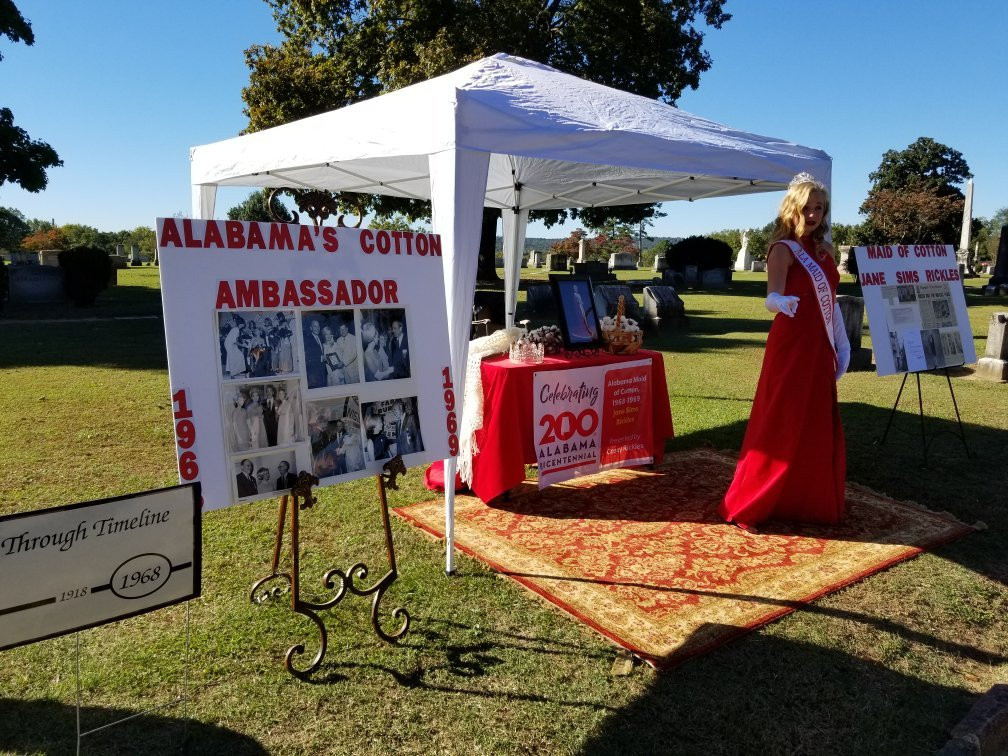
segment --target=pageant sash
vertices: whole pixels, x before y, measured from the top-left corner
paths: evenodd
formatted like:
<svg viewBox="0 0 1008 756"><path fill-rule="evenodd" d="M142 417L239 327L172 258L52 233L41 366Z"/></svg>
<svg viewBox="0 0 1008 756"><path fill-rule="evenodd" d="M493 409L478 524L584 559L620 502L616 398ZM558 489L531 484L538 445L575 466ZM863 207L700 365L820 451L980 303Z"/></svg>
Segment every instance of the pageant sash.
<svg viewBox="0 0 1008 756"><path fill-rule="evenodd" d="M836 349L833 332L833 324L834 306L832 293L825 273L820 265L797 243L791 240L780 240L791 250L795 259L799 262L809 275L812 281L818 308L820 312L828 340L835 353Z"/></svg>

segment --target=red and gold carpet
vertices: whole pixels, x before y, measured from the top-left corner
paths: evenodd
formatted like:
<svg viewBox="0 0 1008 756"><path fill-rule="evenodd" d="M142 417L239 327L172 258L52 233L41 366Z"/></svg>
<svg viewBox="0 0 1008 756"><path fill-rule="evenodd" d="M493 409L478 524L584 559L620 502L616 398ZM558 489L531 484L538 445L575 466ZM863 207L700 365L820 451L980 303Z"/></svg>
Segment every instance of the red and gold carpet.
<svg viewBox="0 0 1008 756"><path fill-rule="evenodd" d="M852 483L847 485L847 514L841 526L765 525L757 535L720 522L715 510L734 473L735 457L700 448L668 455L658 470L613 470L539 490L530 480L506 502L490 507L472 496L456 496L455 545L656 666L670 666L779 617L820 596L973 530L950 516L894 500ZM442 499L395 509L396 514L437 537L443 537L444 515Z"/></svg>

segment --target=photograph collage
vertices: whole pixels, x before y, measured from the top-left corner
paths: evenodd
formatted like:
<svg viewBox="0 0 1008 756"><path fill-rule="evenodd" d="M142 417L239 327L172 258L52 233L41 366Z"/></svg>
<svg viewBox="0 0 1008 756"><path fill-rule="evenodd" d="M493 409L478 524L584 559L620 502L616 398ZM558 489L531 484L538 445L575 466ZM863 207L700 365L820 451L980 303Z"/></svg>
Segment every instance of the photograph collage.
<svg viewBox="0 0 1008 756"><path fill-rule="evenodd" d="M882 294L887 306L887 321L894 368L899 372L927 370L963 364L964 352L948 282L912 284L883 287Z"/></svg>
<svg viewBox="0 0 1008 756"><path fill-rule="evenodd" d="M301 469L308 469L326 486L397 455L405 456L424 450L411 365L406 308L343 308L322 310L257 310L217 312L216 325L220 354L219 379L224 435L235 501L289 493Z"/></svg>

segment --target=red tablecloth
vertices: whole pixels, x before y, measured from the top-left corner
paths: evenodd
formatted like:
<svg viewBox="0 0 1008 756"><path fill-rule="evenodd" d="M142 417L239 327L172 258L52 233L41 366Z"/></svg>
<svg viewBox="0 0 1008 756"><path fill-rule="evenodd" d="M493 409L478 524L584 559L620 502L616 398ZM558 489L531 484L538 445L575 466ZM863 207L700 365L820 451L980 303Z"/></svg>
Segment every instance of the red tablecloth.
<svg viewBox="0 0 1008 756"><path fill-rule="evenodd" d="M662 354L648 350L639 350L631 355L617 356L606 353L591 357L547 357L542 364L530 365L513 363L505 356L490 358L483 361L481 369L484 399L483 426L476 434L476 442L480 452L473 457L472 491L486 503L521 483L525 478L524 465L536 462L533 434L533 406L532 389L534 371L559 370L617 363L651 358L652 416L652 448L655 462L662 461L665 441L674 435Z"/></svg>

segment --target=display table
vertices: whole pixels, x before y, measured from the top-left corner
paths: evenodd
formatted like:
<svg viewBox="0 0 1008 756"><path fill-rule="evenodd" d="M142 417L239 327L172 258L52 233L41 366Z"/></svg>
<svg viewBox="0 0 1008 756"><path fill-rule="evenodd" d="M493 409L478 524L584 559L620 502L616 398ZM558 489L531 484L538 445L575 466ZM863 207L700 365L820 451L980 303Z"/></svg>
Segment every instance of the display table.
<svg viewBox="0 0 1008 756"><path fill-rule="evenodd" d="M615 364L643 359L651 359L652 417L652 449L655 463L663 459L665 440L674 436L663 359L660 353L642 349L631 355L612 355L605 353L590 357L547 357L542 363L533 365L513 363L507 356L488 358L482 362L481 371L484 398L483 427L476 432L475 440L479 452L473 456L471 491L486 503L507 492L525 479L525 465L536 463L533 433L533 376L535 372Z"/></svg>

